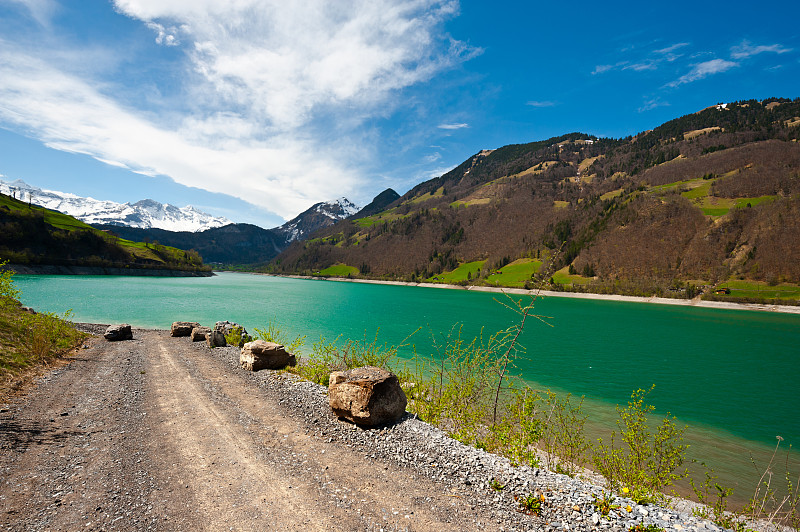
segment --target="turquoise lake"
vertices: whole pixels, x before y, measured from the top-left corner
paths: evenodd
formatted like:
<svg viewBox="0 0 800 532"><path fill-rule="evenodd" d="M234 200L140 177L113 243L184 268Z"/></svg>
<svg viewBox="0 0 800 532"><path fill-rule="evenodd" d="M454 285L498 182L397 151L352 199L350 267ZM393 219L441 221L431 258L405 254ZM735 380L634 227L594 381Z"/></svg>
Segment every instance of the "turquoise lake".
<svg viewBox="0 0 800 532"><path fill-rule="evenodd" d="M535 313L548 316L548 325L534 319L528 322L521 340L528 350L518 365L525 379L535 385L586 397L585 409L601 426L613 426L615 404L625 404L632 390L657 385L647 398L661 415L669 411L689 427L690 455L712 464L720 476L737 482L753 471L750 454L763 461L780 435L786 444L800 445L800 410L796 394L800 376L800 315L552 297L537 300ZM166 328L174 321L197 321L208 326L219 320L237 321L250 330L272 322L292 335L306 334L309 343L321 338L373 339L377 331L380 343L397 344L421 327L409 340L423 356L431 351L431 335L440 339L455 327L463 326L462 335L470 338L483 331L487 335L515 324L515 315L497 302L503 295L445 289L296 279L223 272L211 278L112 277L102 276L14 276L24 303L41 311L63 312L71 308L74 321L105 323L126 322L139 327ZM410 346L403 354L411 356Z"/></svg>

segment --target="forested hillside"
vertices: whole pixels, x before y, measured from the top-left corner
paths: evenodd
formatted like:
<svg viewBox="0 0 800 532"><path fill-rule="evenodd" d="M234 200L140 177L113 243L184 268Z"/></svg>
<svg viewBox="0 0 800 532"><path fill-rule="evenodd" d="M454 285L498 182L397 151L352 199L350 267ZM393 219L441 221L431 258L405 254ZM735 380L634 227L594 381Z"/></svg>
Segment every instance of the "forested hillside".
<svg viewBox="0 0 800 532"><path fill-rule="evenodd" d="M83 266L113 268L170 270L210 273L210 267L204 266L198 252L178 249L158 244L135 242L118 238L90 226L70 216L20 201L0 193L0 260L14 264L32 266Z"/></svg>
<svg viewBox="0 0 800 532"><path fill-rule="evenodd" d="M315 274L335 265L348 265L353 275L399 280L531 286L540 275L550 287L605 292L694 296L700 286L730 291L743 298L771 298L770 289L776 298L798 299L797 287L800 276L800 100L772 99L717 105L671 121L634 137L609 139L574 133L542 141L482 151L443 176L421 183L379 213L338 223L315 234L310 240L292 245L270 265L270 272Z"/></svg>

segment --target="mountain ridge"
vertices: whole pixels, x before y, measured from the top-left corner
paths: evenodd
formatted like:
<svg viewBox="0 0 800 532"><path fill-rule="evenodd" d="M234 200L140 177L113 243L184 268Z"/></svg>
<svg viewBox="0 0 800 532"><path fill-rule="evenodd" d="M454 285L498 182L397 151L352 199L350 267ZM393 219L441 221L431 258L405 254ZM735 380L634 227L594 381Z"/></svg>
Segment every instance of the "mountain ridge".
<svg viewBox="0 0 800 532"><path fill-rule="evenodd" d="M292 243L266 270L271 272L313 274L338 263L357 269L357 276L394 280L520 286L544 285L557 289L626 293L633 295L692 295L698 286L715 287L749 283L762 288L800 281L800 99L773 98L714 105L636 135L614 140L576 132L525 144L514 144L491 150L482 150L442 176L418 184L385 209L367 216L354 217L317 232L309 241ZM525 272L514 279L507 277L514 271Z"/></svg>
<svg viewBox="0 0 800 532"><path fill-rule="evenodd" d="M151 199L140 200L134 203L122 203L79 196L71 193L41 189L19 179L12 182L0 180L0 192L21 199L28 195L28 202L73 216L89 224L121 225L146 229L153 228L177 231L200 231L233 223L226 218L213 216L190 205L181 208L168 204L163 204Z"/></svg>

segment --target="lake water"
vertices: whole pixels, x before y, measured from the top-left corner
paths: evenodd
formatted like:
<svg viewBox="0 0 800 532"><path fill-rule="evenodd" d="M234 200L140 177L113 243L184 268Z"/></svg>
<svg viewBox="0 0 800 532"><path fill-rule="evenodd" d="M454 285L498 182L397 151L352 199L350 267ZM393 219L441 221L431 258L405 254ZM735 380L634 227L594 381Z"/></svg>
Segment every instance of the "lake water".
<svg viewBox="0 0 800 532"><path fill-rule="evenodd" d="M731 484L752 477L751 451L759 463L765 461L779 434L789 444L800 445L800 412L797 389L800 378L800 315L551 297L537 300L535 313L548 316L547 324L530 319L521 338L528 351L519 364L525 378L535 385L586 397L585 409L603 425L613 425L615 404L626 404L632 390L657 385L648 398L660 414L671 412L683 424L689 424L690 455L711 464ZM173 321L197 321L208 326L219 320L237 321L250 330L272 322L293 335L306 334L309 342L322 338L374 338L377 331L381 343L397 344L422 327L411 339L420 354L429 353L432 335L439 338L460 324L464 336L495 332L515 324L515 315L497 301L503 295L456 290L295 279L223 272L211 278L113 277L101 276L14 276L25 304L40 310L61 313L72 308L75 321L106 323L126 322L139 327L168 328ZM403 354L411 356L410 346Z"/></svg>

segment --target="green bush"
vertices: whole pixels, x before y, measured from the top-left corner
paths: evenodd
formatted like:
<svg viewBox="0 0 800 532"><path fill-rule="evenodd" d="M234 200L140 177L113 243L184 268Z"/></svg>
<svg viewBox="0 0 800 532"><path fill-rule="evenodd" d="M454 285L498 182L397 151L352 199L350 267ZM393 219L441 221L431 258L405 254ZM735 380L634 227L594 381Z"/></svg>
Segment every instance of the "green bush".
<svg viewBox="0 0 800 532"><path fill-rule="evenodd" d="M668 414L656 428L655 433L651 433L648 417L656 408L645 403L645 397L653 387L646 391L642 389L633 392L626 407L617 407L621 446L616 446L616 433L612 432L610 442L607 446L601 439L594 452L593 460L595 467L606 479L610 487L617 492L625 487L633 500L641 504L665 500L663 490L673 485L675 481L687 474L685 470L679 470L685 459L685 452L688 446L682 442L684 429L676 427L675 419Z"/></svg>

